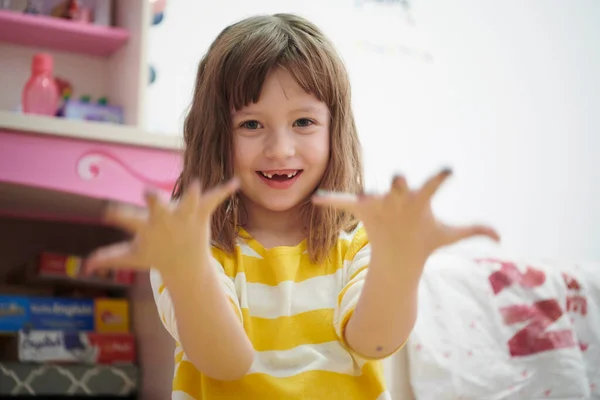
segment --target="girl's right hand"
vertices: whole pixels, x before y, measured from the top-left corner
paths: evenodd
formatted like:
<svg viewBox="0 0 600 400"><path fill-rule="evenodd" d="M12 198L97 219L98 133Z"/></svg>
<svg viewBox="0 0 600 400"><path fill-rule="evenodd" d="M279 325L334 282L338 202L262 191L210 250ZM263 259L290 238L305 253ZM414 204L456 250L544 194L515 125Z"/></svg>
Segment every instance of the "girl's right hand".
<svg viewBox="0 0 600 400"><path fill-rule="evenodd" d="M194 181L187 189L178 203L166 203L161 201L157 193L146 193L147 210L143 210L121 205L114 205L110 207L105 216L107 222L128 231L134 236L131 241L114 244L96 250L86 261L86 272L102 269L134 269L143 270L155 268L162 274L178 275L185 272L186 268L196 268L210 256L210 227L211 217L216 207L235 192L240 185L236 178L226 183L201 194L199 181Z"/></svg>

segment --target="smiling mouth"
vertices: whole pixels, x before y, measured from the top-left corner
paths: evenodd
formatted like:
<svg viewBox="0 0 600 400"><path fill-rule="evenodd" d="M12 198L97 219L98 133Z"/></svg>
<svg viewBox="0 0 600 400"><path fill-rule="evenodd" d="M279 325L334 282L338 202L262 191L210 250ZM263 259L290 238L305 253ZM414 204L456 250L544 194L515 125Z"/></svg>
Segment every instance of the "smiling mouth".
<svg viewBox="0 0 600 400"><path fill-rule="evenodd" d="M284 170L282 171L257 171L257 174L267 179L275 181L284 181L292 179L299 175L303 170Z"/></svg>

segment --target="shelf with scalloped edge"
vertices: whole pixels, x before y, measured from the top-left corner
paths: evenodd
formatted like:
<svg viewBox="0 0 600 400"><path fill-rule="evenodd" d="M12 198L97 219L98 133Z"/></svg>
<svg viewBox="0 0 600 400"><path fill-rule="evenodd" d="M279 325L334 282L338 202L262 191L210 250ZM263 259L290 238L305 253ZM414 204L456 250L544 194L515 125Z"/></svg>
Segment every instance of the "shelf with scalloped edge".
<svg viewBox="0 0 600 400"><path fill-rule="evenodd" d="M57 219L84 222L91 222L100 220L107 202L112 201L144 206L144 192L150 187L170 194L175 186L182 167L182 155L180 150L175 148L176 139L143 133L134 128L105 123L65 120L60 118L38 117L15 114L7 121L4 116L11 113L0 113L0 215L45 219Z"/></svg>
<svg viewBox="0 0 600 400"><path fill-rule="evenodd" d="M73 21L41 15L33 15L14 11L0 10L0 42L5 42L23 46L28 46L103 57L110 56L126 44L129 39L129 32L125 29L117 27L107 27Z"/></svg>

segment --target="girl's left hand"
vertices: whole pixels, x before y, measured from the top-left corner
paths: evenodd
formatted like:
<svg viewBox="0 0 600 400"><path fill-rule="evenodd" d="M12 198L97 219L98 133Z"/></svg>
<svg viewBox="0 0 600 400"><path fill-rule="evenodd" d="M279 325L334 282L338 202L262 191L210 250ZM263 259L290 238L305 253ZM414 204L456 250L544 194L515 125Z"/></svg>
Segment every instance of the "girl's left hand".
<svg viewBox="0 0 600 400"><path fill-rule="evenodd" d="M364 223L373 249L400 262L418 263L422 268L428 256L437 249L471 237L483 235L499 242L499 236L493 228L481 225L461 226L450 226L438 220L433 214L430 201L441 185L451 174L451 170L445 169L429 179L419 190L411 190L403 176L397 176L393 179L391 190L383 195L354 195L326 192L319 192L312 198L315 204L335 207L351 213Z"/></svg>

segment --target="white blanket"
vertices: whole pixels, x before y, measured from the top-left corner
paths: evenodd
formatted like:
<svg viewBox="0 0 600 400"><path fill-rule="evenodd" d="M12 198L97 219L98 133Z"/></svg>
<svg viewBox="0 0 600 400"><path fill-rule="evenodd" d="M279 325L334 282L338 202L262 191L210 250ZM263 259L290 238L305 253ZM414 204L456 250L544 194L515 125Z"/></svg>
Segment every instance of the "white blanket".
<svg viewBox="0 0 600 400"><path fill-rule="evenodd" d="M420 289L419 318L408 344L410 379L415 398L419 400L495 399L559 399L600 398L600 265L588 264L561 264L546 262L530 262L514 259L479 259L446 253L438 253L431 257L426 266Z"/></svg>

